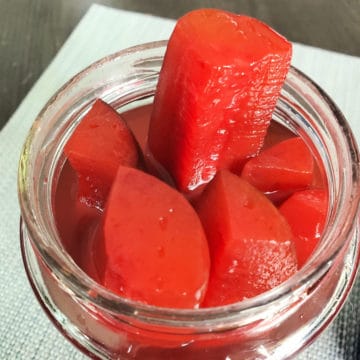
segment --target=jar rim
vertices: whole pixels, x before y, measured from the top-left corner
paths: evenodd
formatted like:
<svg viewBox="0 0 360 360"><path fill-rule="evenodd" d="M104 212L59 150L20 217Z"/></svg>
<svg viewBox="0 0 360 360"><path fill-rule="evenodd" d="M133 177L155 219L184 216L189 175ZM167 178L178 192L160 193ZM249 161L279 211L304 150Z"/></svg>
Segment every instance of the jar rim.
<svg viewBox="0 0 360 360"><path fill-rule="evenodd" d="M124 314L131 317L135 314L142 319L159 324L170 324L181 327L205 323L211 320L220 322L233 318L237 321L239 316L246 317L272 304L279 303L286 303L289 298L295 299L302 290L321 278L326 273L337 254L342 250L342 246L338 246L320 263L316 267L312 267L314 257L310 259L308 263L289 279L278 286L260 295L237 303L216 307L196 309L183 309L163 308L124 298L108 290L89 277L84 271L79 268L67 252L60 248L59 242L52 241L53 248L43 241L44 228L38 221L40 214L36 214L29 195L31 184L35 179L31 175L32 145L38 133L47 110L67 91L68 87L79 81L91 72L109 62L115 61L129 55L156 48L165 50L168 41L164 40L135 46L107 56L90 65L66 82L44 107L36 119L28 135L21 154L18 177L18 193L22 218L37 250L45 262L72 292L99 307L107 310L114 314ZM336 120L336 128L342 136L343 144L346 148L348 167L352 173L346 173L340 169L338 175L340 180L346 177L351 183L351 187L345 186L345 197L342 202L337 203L333 211L338 222L346 225L340 229L325 230L324 237L345 236L350 233L358 211L360 197L359 174L359 156L356 141L344 116L335 104L320 86L296 68L291 66L289 74L302 82L307 84L333 115ZM342 211L346 204L347 211ZM50 237L54 235L45 234Z"/></svg>

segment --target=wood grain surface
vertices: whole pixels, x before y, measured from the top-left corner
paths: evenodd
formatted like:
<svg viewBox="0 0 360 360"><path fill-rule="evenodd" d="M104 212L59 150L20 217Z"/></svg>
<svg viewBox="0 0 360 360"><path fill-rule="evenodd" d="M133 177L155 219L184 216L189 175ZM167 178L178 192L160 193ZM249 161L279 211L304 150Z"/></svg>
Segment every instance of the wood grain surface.
<svg viewBox="0 0 360 360"><path fill-rule="evenodd" d="M246 14L256 17L266 22L288 38L289 40L353 55L360 56L360 0L220 0L216 1L192 0L112 0L0 0L0 129L4 126L21 101L49 63L91 4L95 2L121 9L142 12L175 19L191 9L202 7L215 7Z"/></svg>

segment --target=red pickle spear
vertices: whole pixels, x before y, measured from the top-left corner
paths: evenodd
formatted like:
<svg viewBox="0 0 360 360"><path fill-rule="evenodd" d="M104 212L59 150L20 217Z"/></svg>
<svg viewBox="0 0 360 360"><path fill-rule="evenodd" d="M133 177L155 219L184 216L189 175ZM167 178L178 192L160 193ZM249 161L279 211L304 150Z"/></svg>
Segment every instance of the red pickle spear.
<svg viewBox="0 0 360 360"><path fill-rule="evenodd" d="M293 191L307 188L311 183L314 175L314 159L310 150L301 137L294 137L280 142L267 149L261 151L259 155L247 161L241 172L242 177L258 189L264 192L283 191Z"/></svg>
<svg viewBox="0 0 360 360"><path fill-rule="evenodd" d="M122 118L110 105L99 99L97 99L89 111L84 117L77 127L65 146L64 151L71 165L76 172L78 177L79 187L78 196L80 201L85 203L89 206L102 208L105 202L113 180L119 165L134 167L138 165L139 156L138 151L138 146L131 132Z"/></svg>
<svg viewBox="0 0 360 360"><path fill-rule="evenodd" d="M105 210L104 225L104 244L107 260L103 280L106 287L123 296L156 306L179 308L197 308L202 301L206 290L210 266L208 244L199 218L194 210L184 197L177 191L158 179L137 169L119 166Z"/></svg>
<svg viewBox="0 0 360 360"><path fill-rule="evenodd" d="M218 172L214 179L209 183L197 202L196 209L204 227L208 240L211 259L211 270L208 288L203 305L207 307L225 305L258 295L278 285L287 279L297 271L297 262L291 229L285 219L265 195L243 179L225 170Z"/></svg>
<svg viewBox="0 0 360 360"><path fill-rule="evenodd" d="M296 192L280 206L279 210L289 224L293 232L299 268L300 268L304 265L315 249L320 241L326 223L328 208L328 192L324 189L310 189Z"/></svg>
<svg viewBox="0 0 360 360"><path fill-rule="evenodd" d="M180 18L169 41L163 64L155 97L149 132L149 149L156 159L170 174L180 191L189 191L212 179L218 169L236 166L248 157L257 154L262 146L273 112L290 65L292 50L291 43L259 20L214 9L202 9L193 11Z"/></svg>

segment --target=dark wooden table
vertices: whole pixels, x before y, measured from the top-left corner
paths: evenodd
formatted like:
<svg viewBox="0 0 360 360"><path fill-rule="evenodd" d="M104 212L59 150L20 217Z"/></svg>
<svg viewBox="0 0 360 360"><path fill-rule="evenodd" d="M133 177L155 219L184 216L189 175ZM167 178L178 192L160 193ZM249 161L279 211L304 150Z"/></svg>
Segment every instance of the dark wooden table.
<svg viewBox="0 0 360 360"><path fill-rule="evenodd" d="M83 15L94 1L88 0L0 0L0 129L3 127L28 91L39 77ZM360 0L221 0L217 1L193 0L98 0L98 3L123 9L149 13L165 17L177 18L186 12L197 7L217 7L240 13L245 13L263 20L276 29L290 40L358 56L360 56Z"/></svg>

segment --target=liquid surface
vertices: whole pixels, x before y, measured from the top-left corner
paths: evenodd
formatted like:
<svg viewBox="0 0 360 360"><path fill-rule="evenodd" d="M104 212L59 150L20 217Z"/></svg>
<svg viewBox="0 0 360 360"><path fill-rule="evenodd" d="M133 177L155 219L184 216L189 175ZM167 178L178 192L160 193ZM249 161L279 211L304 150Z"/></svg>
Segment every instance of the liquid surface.
<svg viewBox="0 0 360 360"><path fill-rule="evenodd" d="M99 280L94 258L96 251L94 251L94 235L101 220L102 211L98 209L89 207L84 203L79 202L77 198L77 175L68 162L65 162L62 169L59 177L54 200L54 210L55 218L59 233L65 248L80 267L96 280ZM121 114L123 118L127 123L144 153L146 153L146 146L150 115L152 107L151 105L145 105ZM281 141L295 136L293 133L283 126L273 121L270 126L264 144L264 150ZM276 192L266 195L278 206L289 194ZM323 181L319 169L316 165L316 175L313 182L316 187L323 186Z"/></svg>

